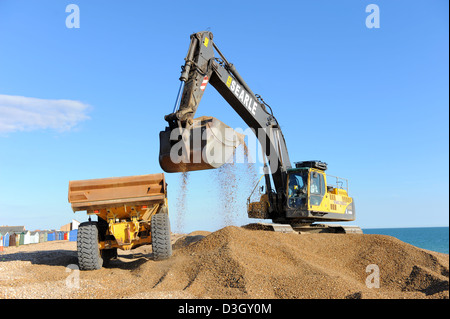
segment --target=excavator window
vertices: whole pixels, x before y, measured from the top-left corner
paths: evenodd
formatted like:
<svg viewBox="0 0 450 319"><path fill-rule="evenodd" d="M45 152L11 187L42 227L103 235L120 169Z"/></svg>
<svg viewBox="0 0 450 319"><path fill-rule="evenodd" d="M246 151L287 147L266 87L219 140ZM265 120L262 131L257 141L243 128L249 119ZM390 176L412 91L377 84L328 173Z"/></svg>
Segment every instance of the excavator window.
<svg viewBox="0 0 450 319"><path fill-rule="evenodd" d="M312 205L319 206L322 200L325 193L325 186L323 174L316 172L312 172L310 175L310 205Z"/></svg>
<svg viewBox="0 0 450 319"><path fill-rule="evenodd" d="M303 172L295 172L289 174L289 182L288 191L289 207L300 207L306 205L307 191L307 184L308 176L307 171Z"/></svg>
<svg viewBox="0 0 450 319"><path fill-rule="evenodd" d="M313 194L319 194L321 193L320 188L320 178L318 173L317 172L313 172L311 175L310 193Z"/></svg>

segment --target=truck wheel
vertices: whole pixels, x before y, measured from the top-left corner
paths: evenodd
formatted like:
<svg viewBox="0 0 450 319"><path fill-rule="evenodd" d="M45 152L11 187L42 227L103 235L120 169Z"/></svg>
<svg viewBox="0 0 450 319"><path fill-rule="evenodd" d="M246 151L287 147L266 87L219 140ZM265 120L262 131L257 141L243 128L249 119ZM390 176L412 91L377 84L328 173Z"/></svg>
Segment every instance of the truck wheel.
<svg viewBox="0 0 450 319"><path fill-rule="evenodd" d="M81 270L94 270L102 268L103 262L98 245L99 236L96 222L85 222L80 224L78 229L77 244L78 262Z"/></svg>
<svg viewBox="0 0 450 319"><path fill-rule="evenodd" d="M158 260L166 259L172 256L171 235L170 224L169 217L167 213L159 213L152 216L151 221L152 251L153 249L154 259Z"/></svg>

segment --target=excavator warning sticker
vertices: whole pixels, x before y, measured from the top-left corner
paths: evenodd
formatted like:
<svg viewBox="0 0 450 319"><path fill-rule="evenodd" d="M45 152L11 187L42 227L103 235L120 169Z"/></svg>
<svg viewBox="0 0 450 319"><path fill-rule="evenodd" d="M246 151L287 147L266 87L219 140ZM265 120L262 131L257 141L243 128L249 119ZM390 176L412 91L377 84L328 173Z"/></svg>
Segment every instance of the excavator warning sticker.
<svg viewBox="0 0 450 319"><path fill-rule="evenodd" d="M209 79L208 76L205 76L200 87L201 90L204 91L208 82Z"/></svg>
<svg viewBox="0 0 450 319"><path fill-rule="evenodd" d="M205 47L208 47L209 40L206 36L204 42Z"/></svg>
<svg viewBox="0 0 450 319"><path fill-rule="evenodd" d="M230 76L228 76L226 84L228 88L229 87L230 87L232 81L232 77Z"/></svg>

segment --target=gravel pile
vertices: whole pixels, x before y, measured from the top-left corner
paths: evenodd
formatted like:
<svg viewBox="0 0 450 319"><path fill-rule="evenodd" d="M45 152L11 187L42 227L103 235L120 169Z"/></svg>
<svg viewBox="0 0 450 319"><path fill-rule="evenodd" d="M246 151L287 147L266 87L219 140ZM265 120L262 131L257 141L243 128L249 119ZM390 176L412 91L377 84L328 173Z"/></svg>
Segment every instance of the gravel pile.
<svg viewBox="0 0 450 319"><path fill-rule="evenodd" d="M127 252L119 251L119 259L111 261L109 267L94 271L78 272L66 267L77 264L76 242L52 242L9 248L0 255L0 298L290 298L384 298L449 298L449 255L423 250L405 243L393 237L379 235L337 234L284 234L229 226L212 233L199 231L186 235L173 234L174 257L163 261L153 261L151 246L143 246ZM379 275L379 288L367 288L376 284L377 270Z"/></svg>

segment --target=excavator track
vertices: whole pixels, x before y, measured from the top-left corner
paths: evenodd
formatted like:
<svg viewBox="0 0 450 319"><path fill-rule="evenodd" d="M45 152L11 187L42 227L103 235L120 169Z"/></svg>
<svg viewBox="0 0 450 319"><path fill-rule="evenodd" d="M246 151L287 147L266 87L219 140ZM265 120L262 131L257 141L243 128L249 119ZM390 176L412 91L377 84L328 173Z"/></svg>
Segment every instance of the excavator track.
<svg viewBox="0 0 450 319"><path fill-rule="evenodd" d="M289 224L267 223L252 223L242 227L247 229L272 231L284 233L296 233L300 234L323 233L348 234L363 234L362 230L359 226L351 225L345 226L341 225L319 224L295 224L291 225Z"/></svg>

